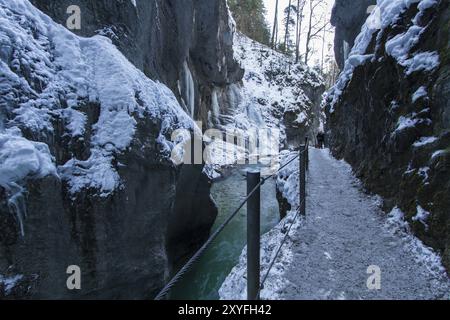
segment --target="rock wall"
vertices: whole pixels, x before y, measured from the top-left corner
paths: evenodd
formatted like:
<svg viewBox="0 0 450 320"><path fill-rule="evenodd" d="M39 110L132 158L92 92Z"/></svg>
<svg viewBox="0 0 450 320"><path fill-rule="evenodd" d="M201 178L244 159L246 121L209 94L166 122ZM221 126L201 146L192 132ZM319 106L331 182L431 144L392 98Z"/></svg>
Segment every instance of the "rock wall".
<svg viewBox="0 0 450 320"><path fill-rule="evenodd" d="M360 0L356 1L352 0L336 0L332 12L331 23L335 28L335 58L341 70L343 69L346 57L353 46L356 38L360 32L363 24L368 16L367 10L369 6L376 4L376 0Z"/></svg>
<svg viewBox="0 0 450 320"><path fill-rule="evenodd" d="M389 211L396 205L402 210L414 233L426 243L442 254L444 266L450 268L450 189L449 70L449 27L450 15L448 1L421 1L404 8L396 15L391 11L382 12L382 18L391 17L392 21L383 20L383 28L379 30L365 30L366 48L362 52L360 42L347 62L339 84L329 93L328 110L329 143L334 155L349 162L370 191L382 195L385 200L385 208ZM397 2L399 8L405 3Z"/></svg>
<svg viewBox="0 0 450 320"><path fill-rule="evenodd" d="M207 126L208 116L211 110L213 88L221 88L225 91L228 85L238 82L242 79L243 71L239 65L233 58L233 40L234 26L225 0L136 0L136 8L131 0L110 1L106 0L63 0L58 2L47 0L30 0L41 10L52 17L55 21L64 25L69 15L65 12L70 5L78 5L81 10L81 30L73 30L77 35L86 36L100 34L109 37L113 42L130 61L152 79L161 81L172 90L188 114L201 121ZM224 105L224 110L234 106ZM194 88L190 94L189 86Z"/></svg>
<svg viewBox="0 0 450 320"><path fill-rule="evenodd" d="M56 108L79 112L86 118L82 135L72 138L67 134L69 127L57 110L49 111L39 105L35 112L50 119L52 130L41 132L20 127L25 139L46 142L57 167L61 169L60 176L28 177L21 184L26 190L26 196L20 205L27 209L23 235L12 203L10 190L4 186L0 187L0 276L14 278L17 274L20 278L11 290L0 280L0 298L86 298L145 299L152 298L168 279L174 265L187 256L205 240L218 212L210 196L210 182L202 172L203 166L174 166L167 158L167 147L162 140L169 137L182 116L169 113L159 117L127 111L137 124L131 144L123 150L113 152L110 164L120 177L120 188L106 195L89 187L72 194L70 184L62 178L66 174L67 164L72 163L80 176L90 169L86 167L93 154L93 136L98 129L98 122L105 114L105 105L79 98L74 106L68 104L74 93L61 93L55 101ZM233 58L232 41L233 30L225 0L184 1L180 0L136 0L136 8L132 1L82 0L32 0L31 2L57 22L64 24L68 16L65 11L69 5L79 5L81 9L82 27L76 34L88 37L98 34L107 36L130 61L152 79L160 81L169 87L187 114L206 123L211 113L211 93L217 88L224 89L241 79L243 72ZM22 82L36 88L37 96L31 95L29 99L41 99L49 84L33 78L39 65L29 68L22 60L20 68L16 69L14 55L23 53L16 47L1 43L0 57L5 66L14 72ZM7 129L15 119L15 112L28 98L24 88L17 85L14 89L15 95L24 97L21 101L2 93L0 105L5 105L7 112L0 112L1 130ZM79 265L82 271L82 290L68 291L66 285L68 265ZM30 25L20 25L37 44L47 39L29 17ZM52 38L48 38L48 47L42 46L52 57L36 63L52 64L54 59ZM172 105L171 93L156 89L162 102ZM140 96L141 92L136 92L134 98L139 106L146 107ZM109 153L110 145L101 145L101 152ZM2 0L0 10L4 10L11 4ZM6 39L14 42L12 33L6 33ZM124 87L130 79L124 77Z"/></svg>

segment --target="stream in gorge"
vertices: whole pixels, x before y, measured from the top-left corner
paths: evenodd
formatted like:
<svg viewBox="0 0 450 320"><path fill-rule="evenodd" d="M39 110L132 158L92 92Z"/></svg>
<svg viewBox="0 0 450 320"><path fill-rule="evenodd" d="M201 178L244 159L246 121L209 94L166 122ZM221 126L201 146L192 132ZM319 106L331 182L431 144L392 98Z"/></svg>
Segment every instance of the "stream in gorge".
<svg viewBox="0 0 450 320"><path fill-rule="evenodd" d="M244 206L238 214L218 237L195 265L173 289L169 298L177 300L215 300L219 299L218 291L225 279L237 263L246 243L246 206ZM246 170L248 166L243 166L230 169L225 178L213 183L211 193L220 211L212 229L213 233L244 200L246 196ZM278 203L276 197L276 179L270 179L261 186L261 234L265 233L278 224L280 215Z"/></svg>

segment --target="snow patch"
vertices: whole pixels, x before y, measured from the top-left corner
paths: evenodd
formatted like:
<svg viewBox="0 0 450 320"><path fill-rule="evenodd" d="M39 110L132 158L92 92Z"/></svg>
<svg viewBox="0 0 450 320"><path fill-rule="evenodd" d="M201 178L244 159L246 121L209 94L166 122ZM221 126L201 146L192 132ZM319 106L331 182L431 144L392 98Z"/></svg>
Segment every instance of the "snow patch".
<svg viewBox="0 0 450 320"><path fill-rule="evenodd" d="M425 71L430 72L437 68L440 64L440 60L438 52L423 52L415 54L412 58L403 61L402 65L406 67L406 75L410 75L415 72L421 71Z"/></svg>
<svg viewBox="0 0 450 320"><path fill-rule="evenodd" d="M22 280L23 279L23 275L16 275L12 277L7 277L0 274L0 285L4 287L4 291L7 297L10 293L11 293L12 289L17 286L18 282Z"/></svg>
<svg viewBox="0 0 450 320"><path fill-rule="evenodd" d="M299 168L298 161L294 160L287 166L280 171L277 177L277 189L281 192L283 196L289 203L293 208L297 208L300 204L299 193ZM281 163L281 166L283 166L288 162L298 156L298 153L294 152L287 155Z"/></svg>
<svg viewBox="0 0 450 320"><path fill-rule="evenodd" d="M438 140L438 138L436 137L422 137L412 145L415 146L413 147L419 148L429 144L431 144Z"/></svg>
<svg viewBox="0 0 450 320"><path fill-rule="evenodd" d="M425 211L419 204L417 207L417 214L413 217L412 218L413 221L418 221L424 225L425 227L427 231L428 229L427 221L430 215L430 212Z"/></svg>
<svg viewBox="0 0 450 320"><path fill-rule="evenodd" d="M389 214L384 227L392 234L399 235L402 240L402 245L404 246L405 250L413 253L415 261L420 264L424 265L428 270L438 278L444 279L448 282L448 278L445 272L440 256L434 252L434 250L424 245L421 240L412 235L409 224L405 219L405 214L396 206ZM425 217L426 215L424 209L422 213Z"/></svg>
<svg viewBox="0 0 450 320"><path fill-rule="evenodd" d="M428 95L426 87L422 86L416 91L415 91L412 97L412 103L414 103L420 99L427 96Z"/></svg>
<svg viewBox="0 0 450 320"><path fill-rule="evenodd" d="M25 191L23 184L30 179L37 179L52 175L59 179L53 158L47 145L43 143L30 141L22 137L19 128L12 128L0 133L0 186L5 189L8 199L8 205L10 209L16 216L17 221L19 225L21 235L25 236L24 224L24 220L26 216L25 195Z"/></svg>
<svg viewBox="0 0 450 320"><path fill-rule="evenodd" d="M428 181L429 177L429 171L431 170L430 167L423 167L418 170L419 175L422 177L424 182L426 183Z"/></svg>
<svg viewBox="0 0 450 320"><path fill-rule="evenodd" d="M387 41L385 46L386 48L386 52L397 60L398 63L403 65L408 58L411 48L419 42L420 37L424 30L422 27L417 26L413 25L405 33L397 35L393 38Z"/></svg>
<svg viewBox="0 0 450 320"><path fill-rule="evenodd" d="M268 277L265 285L261 292L261 300L278 300L282 291L286 285L286 279L284 275L293 259L292 247L293 243L291 238L288 238L281 251ZM226 279L219 290L219 295L222 300L247 300L247 284L245 280L247 272L247 248L245 248L240 257L238 265L234 267L230 274ZM274 259L277 251L284 237L288 227L294 218L295 212L291 211L284 220L261 238L261 279L264 277L272 260ZM297 218L293 225L291 232L301 226L303 219Z"/></svg>
<svg viewBox="0 0 450 320"><path fill-rule="evenodd" d="M50 175L57 176L54 160L47 145L43 143L30 141L22 137L18 129L14 128L0 134L0 185L6 188L12 184L19 183L28 178L41 178Z"/></svg>
<svg viewBox="0 0 450 320"><path fill-rule="evenodd" d="M432 156L431 155L431 159L435 159L442 155L446 154L448 152L445 150L439 150L435 152L434 152Z"/></svg>
<svg viewBox="0 0 450 320"><path fill-rule="evenodd" d="M400 117L397 123L397 127L395 131L395 132L399 132L404 130L407 128L415 127L419 121L417 120L419 119L412 119L408 117L400 116Z"/></svg>

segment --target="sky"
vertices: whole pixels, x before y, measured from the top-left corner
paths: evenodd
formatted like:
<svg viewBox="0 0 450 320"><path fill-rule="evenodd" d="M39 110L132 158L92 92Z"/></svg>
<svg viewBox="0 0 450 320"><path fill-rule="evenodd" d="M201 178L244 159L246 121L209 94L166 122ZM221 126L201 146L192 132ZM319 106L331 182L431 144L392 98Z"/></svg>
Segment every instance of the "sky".
<svg viewBox="0 0 450 320"><path fill-rule="evenodd" d="M267 21L272 31L274 18L276 0L264 0L267 11ZM317 51L312 57L309 64L312 65L320 64L321 54L322 40L315 40L312 45L315 49ZM283 10L289 5L289 0L279 0L279 33L284 35L284 28L282 25L282 20ZM334 29L326 35L325 55L333 55L333 51L332 47L334 40ZM327 16L328 22L331 15L332 8L334 4L334 0L324 0L324 7L320 12ZM302 38L301 41L303 44L301 51L301 53L305 53L305 40L306 36L305 32L306 24L304 23ZM307 15L308 13L307 6L306 4L304 14ZM291 1L296 4L298 2L295 0Z"/></svg>

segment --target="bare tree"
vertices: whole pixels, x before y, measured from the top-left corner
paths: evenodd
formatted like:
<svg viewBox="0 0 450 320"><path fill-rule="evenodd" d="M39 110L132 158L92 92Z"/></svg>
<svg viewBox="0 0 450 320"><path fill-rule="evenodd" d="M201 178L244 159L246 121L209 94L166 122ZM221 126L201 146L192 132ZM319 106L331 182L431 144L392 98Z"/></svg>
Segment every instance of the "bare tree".
<svg viewBox="0 0 450 320"><path fill-rule="evenodd" d="M324 72L324 62L325 46L325 41L326 33L327 31L325 27L323 30L322 40L322 44L321 59L321 70L323 74Z"/></svg>
<svg viewBox="0 0 450 320"><path fill-rule="evenodd" d="M324 58L324 65L323 74L325 81L326 88L327 90L333 86L337 80L337 78L340 72L339 68L337 65L332 48L333 48L333 44L329 43L328 45L328 49L327 53Z"/></svg>
<svg viewBox="0 0 450 320"><path fill-rule="evenodd" d="M288 49L287 51L288 47L289 33L289 28L291 20L291 12L292 0L289 0L289 4L287 10L288 10L286 22L285 39L284 44L284 48L287 53Z"/></svg>
<svg viewBox="0 0 450 320"><path fill-rule="evenodd" d="M278 10L279 0L276 0L275 12L274 19L272 36L271 45L273 50L276 46L278 33Z"/></svg>
<svg viewBox="0 0 450 320"><path fill-rule="evenodd" d="M296 63L299 63L300 53L301 35L302 31L303 13L306 0L298 0L297 5L297 16L296 37Z"/></svg>
<svg viewBox="0 0 450 320"><path fill-rule="evenodd" d="M305 64L308 64L310 56L312 50L311 46L311 42L320 35L322 31L326 28L329 22L325 18L325 10L323 10L323 5L326 3L322 0L309 0L309 7L308 18L309 16L308 29L306 39Z"/></svg>

